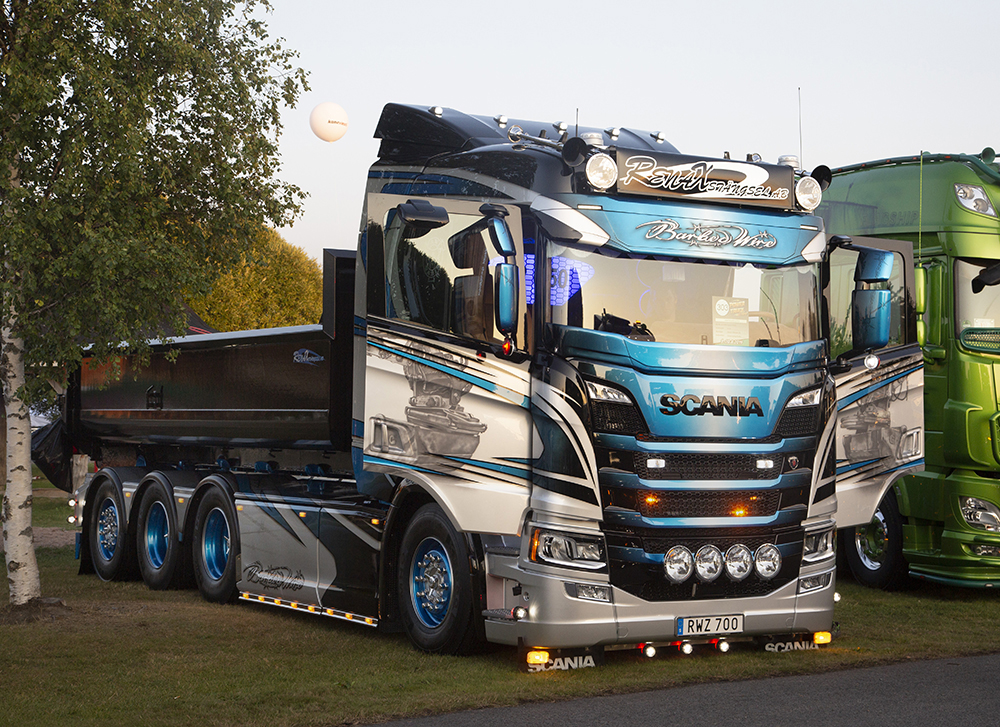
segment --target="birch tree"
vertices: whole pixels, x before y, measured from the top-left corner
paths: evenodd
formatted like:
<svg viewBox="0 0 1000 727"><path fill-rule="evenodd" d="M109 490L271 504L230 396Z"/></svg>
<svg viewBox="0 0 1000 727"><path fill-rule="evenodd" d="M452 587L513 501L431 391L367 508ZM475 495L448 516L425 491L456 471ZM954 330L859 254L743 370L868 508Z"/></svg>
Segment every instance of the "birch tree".
<svg viewBox="0 0 1000 727"><path fill-rule="evenodd" d="M143 352L147 338L183 329L183 299L206 294L215 278L242 258L261 225L284 226L297 214L301 191L277 179L281 106L293 105L306 84L305 73L294 65L296 54L269 37L263 20L271 5L265 0L0 0L0 148L9 173L0 175L0 366L6 417L7 487L0 510L11 604L21 606L42 593L31 543L31 479L28 405L47 395L49 379L62 379L80 363L83 343L100 359L109 360L126 351Z"/></svg>

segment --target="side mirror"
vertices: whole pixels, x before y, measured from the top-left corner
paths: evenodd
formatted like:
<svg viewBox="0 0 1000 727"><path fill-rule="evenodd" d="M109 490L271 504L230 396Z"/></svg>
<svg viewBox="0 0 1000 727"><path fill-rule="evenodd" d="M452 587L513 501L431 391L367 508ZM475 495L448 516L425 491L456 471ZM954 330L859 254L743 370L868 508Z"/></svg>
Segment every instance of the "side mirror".
<svg viewBox="0 0 1000 727"><path fill-rule="evenodd" d="M496 216L488 218L488 228L491 240L497 251L506 258L515 255L515 248L512 236L509 228L506 222L502 217Z"/></svg>
<svg viewBox="0 0 1000 727"><path fill-rule="evenodd" d="M854 278L856 282L882 282L887 281L891 278L893 269L893 252L859 247L858 246L859 256Z"/></svg>
<svg viewBox="0 0 1000 727"><path fill-rule="evenodd" d="M852 342L854 351L860 351L882 348L888 344L890 335L890 292L886 290L855 290L852 295Z"/></svg>
<svg viewBox="0 0 1000 727"><path fill-rule="evenodd" d="M495 305L495 320L497 330L507 339L513 338L517 332L518 310L519 271L515 264L508 263L498 263L494 271Z"/></svg>
<svg viewBox="0 0 1000 727"><path fill-rule="evenodd" d="M916 317L916 328L918 345L922 347L926 346L926 339L927 335L926 326L923 315L926 311L927 305L927 268L920 265L915 268L914 273L915 290L914 292L915 298L914 305Z"/></svg>
<svg viewBox="0 0 1000 727"><path fill-rule="evenodd" d="M436 207L426 200L422 199L410 199L405 203L398 205L396 211L399 217L412 232L407 236L411 238L420 237L431 230L436 229L448 224L449 218L447 210L441 207Z"/></svg>

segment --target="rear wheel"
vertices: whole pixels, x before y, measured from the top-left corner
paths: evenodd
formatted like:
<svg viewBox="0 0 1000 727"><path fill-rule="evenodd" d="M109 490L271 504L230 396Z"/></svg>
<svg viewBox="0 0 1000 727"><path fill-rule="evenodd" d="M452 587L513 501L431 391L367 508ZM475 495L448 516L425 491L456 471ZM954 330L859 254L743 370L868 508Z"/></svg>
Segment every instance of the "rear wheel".
<svg viewBox="0 0 1000 727"><path fill-rule="evenodd" d="M238 527L232 497L214 486L201 500L198 506L192 536L193 563L196 583L201 594L208 601L223 603L234 601L237 595L236 585L238 581L236 562L239 551Z"/></svg>
<svg viewBox="0 0 1000 727"><path fill-rule="evenodd" d="M401 544L398 577L398 588L401 616L404 627L415 646L423 651L448 654L469 653L478 645L473 608L473 595L469 567L469 553L464 538L457 532L441 509L435 504L428 504L418 510L407 527Z"/></svg>
<svg viewBox="0 0 1000 727"><path fill-rule="evenodd" d="M908 568L902 553L902 519L893 493L890 489L878 506L870 522L848 530L845 534L845 555L852 574L859 583L872 588L895 590L902 588L908 583Z"/></svg>
<svg viewBox="0 0 1000 727"><path fill-rule="evenodd" d="M175 584L181 558L181 548L171 494L165 485L158 481L153 481L147 487L138 511L136 540L139 568L144 582L152 589L159 590L171 587Z"/></svg>
<svg viewBox="0 0 1000 727"><path fill-rule="evenodd" d="M101 579L107 581L124 576L126 557L126 527L125 512L118 489L112 481L104 479L97 488L94 499L95 504L88 525L88 536L91 556L95 571Z"/></svg>

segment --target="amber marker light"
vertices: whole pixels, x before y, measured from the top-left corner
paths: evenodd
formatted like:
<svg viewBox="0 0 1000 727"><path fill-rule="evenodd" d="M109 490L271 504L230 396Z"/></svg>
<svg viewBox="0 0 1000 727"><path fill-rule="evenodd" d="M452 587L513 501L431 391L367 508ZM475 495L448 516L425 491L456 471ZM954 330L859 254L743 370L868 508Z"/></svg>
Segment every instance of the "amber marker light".
<svg viewBox="0 0 1000 727"><path fill-rule="evenodd" d="M736 506L731 513L732 516L737 517L745 517L748 512L747 508L743 506Z"/></svg>
<svg viewBox="0 0 1000 727"><path fill-rule="evenodd" d="M544 650L533 650L528 652L527 651L526 660L528 664L543 665L548 663L549 659L549 652Z"/></svg>
<svg viewBox="0 0 1000 727"><path fill-rule="evenodd" d="M655 495L651 494L646 496L645 500L646 504L651 506L655 505L659 502L659 498Z"/></svg>
<svg viewBox="0 0 1000 727"><path fill-rule="evenodd" d="M829 644L832 640L832 636L831 632L823 631L815 632L813 636L814 644L820 645L821 644Z"/></svg>

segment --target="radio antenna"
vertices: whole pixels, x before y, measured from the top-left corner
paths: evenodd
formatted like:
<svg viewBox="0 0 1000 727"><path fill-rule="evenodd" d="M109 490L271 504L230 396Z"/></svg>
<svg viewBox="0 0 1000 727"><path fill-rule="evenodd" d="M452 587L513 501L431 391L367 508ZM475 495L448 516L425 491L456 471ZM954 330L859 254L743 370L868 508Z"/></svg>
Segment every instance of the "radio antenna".
<svg viewBox="0 0 1000 727"><path fill-rule="evenodd" d="M579 109L577 106L576 113L576 124L575 135L579 137Z"/></svg>
<svg viewBox="0 0 1000 727"><path fill-rule="evenodd" d="M802 114L801 91L801 87L798 87L798 112L799 134L799 160L800 168L805 168L803 156L802 127Z"/></svg>

